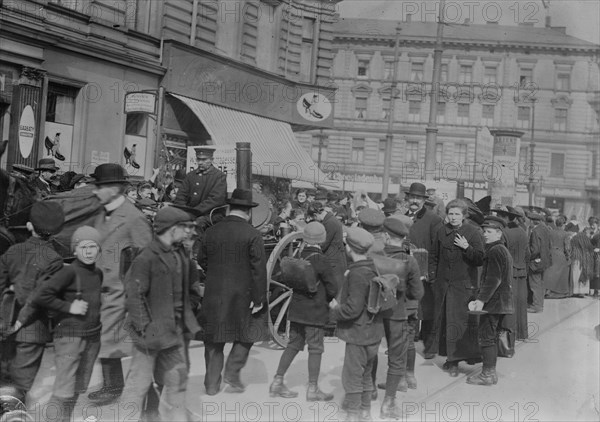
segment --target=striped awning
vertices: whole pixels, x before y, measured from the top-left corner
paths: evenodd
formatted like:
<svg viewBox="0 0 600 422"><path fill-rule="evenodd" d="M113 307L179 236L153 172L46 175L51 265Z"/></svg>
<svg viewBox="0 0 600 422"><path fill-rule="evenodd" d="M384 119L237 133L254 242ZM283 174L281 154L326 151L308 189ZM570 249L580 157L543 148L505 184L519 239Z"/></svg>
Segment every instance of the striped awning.
<svg viewBox="0 0 600 422"><path fill-rule="evenodd" d="M171 93L170 95L180 100L195 114L205 127L215 145L234 147L237 142L247 142L251 143L252 159L252 173L258 175L285 178L293 180L300 180L316 184L323 184L327 177L297 141L291 128L290 124L219 106Z"/></svg>

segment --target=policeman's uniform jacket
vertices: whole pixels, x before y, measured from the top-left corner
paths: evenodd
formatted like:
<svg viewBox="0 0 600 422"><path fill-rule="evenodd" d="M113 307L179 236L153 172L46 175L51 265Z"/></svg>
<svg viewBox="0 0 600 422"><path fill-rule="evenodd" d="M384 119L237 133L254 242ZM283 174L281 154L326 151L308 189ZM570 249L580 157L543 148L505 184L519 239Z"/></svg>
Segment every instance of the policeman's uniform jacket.
<svg viewBox="0 0 600 422"><path fill-rule="evenodd" d="M226 175L212 165L208 170L203 173L198 170L195 170L187 174L179 191L174 202L176 204L195 208L201 211L202 216L209 215L214 208L225 205L227 197L227 190Z"/></svg>

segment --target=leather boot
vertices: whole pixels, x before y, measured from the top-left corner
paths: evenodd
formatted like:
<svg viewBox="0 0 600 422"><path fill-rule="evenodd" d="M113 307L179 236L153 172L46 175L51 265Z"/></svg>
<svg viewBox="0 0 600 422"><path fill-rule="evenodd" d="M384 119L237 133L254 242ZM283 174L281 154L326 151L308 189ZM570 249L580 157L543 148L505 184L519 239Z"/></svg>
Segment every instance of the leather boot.
<svg viewBox="0 0 600 422"><path fill-rule="evenodd" d="M371 421L372 419L370 412L371 406L371 400L372 396L371 391L364 391L361 395L361 402L359 415L361 421Z"/></svg>
<svg viewBox="0 0 600 422"><path fill-rule="evenodd" d="M395 397L390 397L386 395L383 401L380 412L380 419L400 419L401 413L397 406L395 402Z"/></svg>
<svg viewBox="0 0 600 422"><path fill-rule="evenodd" d="M361 408L359 412L359 417L361 421L371 421L373 420L371 415L370 408Z"/></svg>
<svg viewBox="0 0 600 422"><path fill-rule="evenodd" d="M361 421L360 417L361 399L361 393L350 393L345 395L344 401L347 413L345 421L348 422L357 422Z"/></svg>
<svg viewBox="0 0 600 422"><path fill-rule="evenodd" d="M407 387L410 389L417 389L417 380L415 376L413 371L408 371L406 375Z"/></svg>
<svg viewBox="0 0 600 422"><path fill-rule="evenodd" d="M408 384L407 377L403 376L401 376L400 380L397 387L397 391L403 392L407 392L408 386ZM384 390L388 387L386 383L378 383L377 385L378 389L380 389Z"/></svg>
<svg viewBox="0 0 600 422"><path fill-rule="evenodd" d="M363 419L360 419L359 410L355 409L348 409L347 412L345 422L359 422Z"/></svg>
<svg viewBox="0 0 600 422"><path fill-rule="evenodd" d="M103 405L114 401L121 396L124 386L123 372L120 358L101 358L100 361L102 369L103 379L103 386L99 391L88 393L88 399L98 405Z"/></svg>
<svg viewBox="0 0 600 422"><path fill-rule="evenodd" d="M311 401L330 401L334 399L334 395L329 393L325 393L320 390L317 383L309 383L308 386L306 396L306 400L310 402Z"/></svg>
<svg viewBox="0 0 600 422"><path fill-rule="evenodd" d="M474 385L482 385L489 386L493 385L497 383L497 377L495 377L495 368L483 368L481 373L471 376L467 378L467 383Z"/></svg>
<svg viewBox="0 0 600 422"><path fill-rule="evenodd" d="M269 389L270 397L294 398L298 396L298 393L290 390L287 388L283 381L283 376L279 375L276 375Z"/></svg>

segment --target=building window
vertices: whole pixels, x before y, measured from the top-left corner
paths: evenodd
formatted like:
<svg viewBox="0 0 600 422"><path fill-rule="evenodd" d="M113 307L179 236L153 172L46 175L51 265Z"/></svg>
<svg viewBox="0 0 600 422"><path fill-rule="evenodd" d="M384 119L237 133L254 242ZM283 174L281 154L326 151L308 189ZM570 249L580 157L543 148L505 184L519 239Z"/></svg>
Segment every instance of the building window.
<svg viewBox="0 0 600 422"><path fill-rule="evenodd" d="M531 108L529 107L524 106L520 106L518 107L517 116L517 127L520 128L525 128L525 129L530 127Z"/></svg>
<svg viewBox="0 0 600 422"><path fill-rule="evenodd" d="M550 168L550 176L555 177L564 177L564 166L565 154L561 153L551 153Z"/></svg>
<svg viewBox="0 0 600 422"><path fill-rule="evenodd" d="M443 161L443 143L436 143L435 155L436 157L436 163L441 164Z"/></svg>
<svg viewBox="0 0 600 422"><path fill-rule="evenodd" d="M391 100L390 97L386 96L382 98L382 106L381 119L386 120L389 118Z"/></svg>
<svg viewBox="0 0 600 422"><path fill-rule="evenodd" d="M352 145L352 154L351 161L354 163L364 163L364 158L365 140L362 138L353 138Z"/></svg>
<svg viewBox="0 0 600 422"><path fill-rule="evenodd" d="M446 102L438 102L436 119L438 124L442 124L445 123L446 106Z"/></svg>
<svg viewBox="0 0 600 422"><path fill-rule="evenodd" d="M74 123L75 109L75 100L78 90L72 87L50 83L48 89L46 113L46 122L52 122L73 125Z"/></svg>
<svg viewBox="0 0 600 422"><path fill-rule="evenodd" d="M470 105L466 103L460 103L458 104L457 115L457 124L465 125L469 124L469 115Z"/></svg>
<svg viewBox="0 0 600 422"><path fill-rule="evenodd" d="M75 103L78 92L78 89L70 86L62 85L50 82L48 86L48 91L46 105L46 120L44 126L44 156L50 156L54 157L63 170L68 170L72 160L71 154L73 142L73 130L75 119ZM61 166L63 162L66 167Z"/></svg>
<svg viewBox="0 0 600 422"><path fill-rule="evenodd" d="M495 66L486 66L484 70L484 84L496 84L497 80L497 67Z"/></svg>
<svg viewBox="0 0 600 422"><path fill-rule="evenodd" d="M443 64L441 65L440 74L440 82L444 83L447 82L448 82L448 64Z"/></svg>
<svg viewBox="0 0 600 422"><path fill-rule="evenodd" d="M531 68L521 68L520 70L519 83L520 87L524 87L529 84L533 82L533 69Z"/></svg>
<svg viewBox="0 0 600 422"><path fill-rule="evenodd" d="M419 143L416 141L407 141L406 143L405 156L405 163L413 163L417 165L419 164Z"/></svg>
<svg viewBox="0 0 600 422"><path fill-rule="evenodd" d="M378 151L378 155L377 164L380 165L384 165L385 161L386 145L386 141L387 140L383 139L379 141Z"/></svg>
<svg viewBox="0 0 600 422"><path fill-rule="evenodd" d="M318 138L312 140L311 149L311 157L315 163L317 163L319 159L319 138L317 137ZM321 148L321 162L326 161L327 161L327 142L323 142Z"/></svg>
<svg viewBox="0 0 600 422"><path fill-rule="evenodd" d="M482 107L482 117L481 124L484 126L493 126L494 124L494 119L495 107L494 105L484 104Z"/></svg>
<svg viewBox="0 0 600 422"><path fill-rule="evenodd" d="M130 135L139 136L145 137L147 135L146 131L147 125L147 115L140 113L128 113L126 121L126 135Z"/></svg>
<svg viewBox="0 0 600 422"><path fill-rule="evenodd" d="M553 129L557 131L566 131L567 129L567 122L568 110L563 108L557 108L559 109L555 109L555 115Z"/></svg>
<svg viewBox="0 0 600 422"><path fill-rule="evenodd" d="M420 120L421 106L421 101L411 100L409 100L409 109L408 120L411 122L419 122Z"/></svg>
<svg viewBox="0 0 600 422"><path fill-rule="evenodd" d="M394 62L392 61L385 61L384 64L384 79L387 80L392 80L393 76L394 66Z"/></svg>
<svg viewBox="0 0 600 422"><path fill-rule="evenodd" d="M359 60L358 63L357 76L360 78L368 78L369 76L369 60Z"/></svg>
<svg viewBox="0 0 600 422"><path fill-rule="evenodd" d="M312 80L313 66L313 54L315 34L315 19L304 17L303 20L301 57L300 66L300 81L309 82Z"/></svg>
<svg viewBox="0 0 600 422"><path fill-rule="evenodd" d="M367 115L367 98L365 97L356 97L355 100L355 118L360 119L366 119Z"/></svg>
<svg viewBox="0 0 600 422"><path fill-rule="evenodd" d="M415 62L411 63L411 81L416 82L422 82L424 79L424 63L413 63Z"/></svg>
<svg viewBox="0 0 600 422"><path fill-rule="evenodd" d="M459 77L459 83L462 84L468 84L472 82L472 73L473 69L472 65L462 65L460 66Z"/></svg>
<svg viewBox="0 0 600 422"><path fill-rule="evenodd" d="M461 164L466 163L467 159L467 145L465 144L456 144L455 147L455 157L456 163Z"/></svg>
<svg viewBox="0 0 600 422"><path fill-rule="evenodd" d="M568 73L560 73L557 75L556 88L557 90L564 91L570 91L570 81L571 75Z"/></svg>

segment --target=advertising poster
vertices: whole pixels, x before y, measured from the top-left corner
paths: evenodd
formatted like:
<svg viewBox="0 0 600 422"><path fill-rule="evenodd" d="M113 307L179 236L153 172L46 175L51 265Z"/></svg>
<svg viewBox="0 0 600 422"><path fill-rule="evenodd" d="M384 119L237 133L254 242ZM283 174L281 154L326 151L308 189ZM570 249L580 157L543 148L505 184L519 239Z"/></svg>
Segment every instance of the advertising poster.
<svg viewBox="0 0 600 422"><path fill-rule="evenodd" d="M51 122L46 122L42 147L43 149L41 156L43 158L53 158L60 169L59 172L67 172L73 167L77 167L78 163L73 163L71 155L72 153L72 145L73 141L72 137L73 133L73 125Z"/></svg>
<svg viewBox="0 0 600 422"><path fill-rule="evenodd" d="M145 173L145 167L146 147L147 139L143 137L129 135L125 135L125 145L123 150L122 163L123 166L126 170L128 175L134 177L144 177Z"/></svg>

